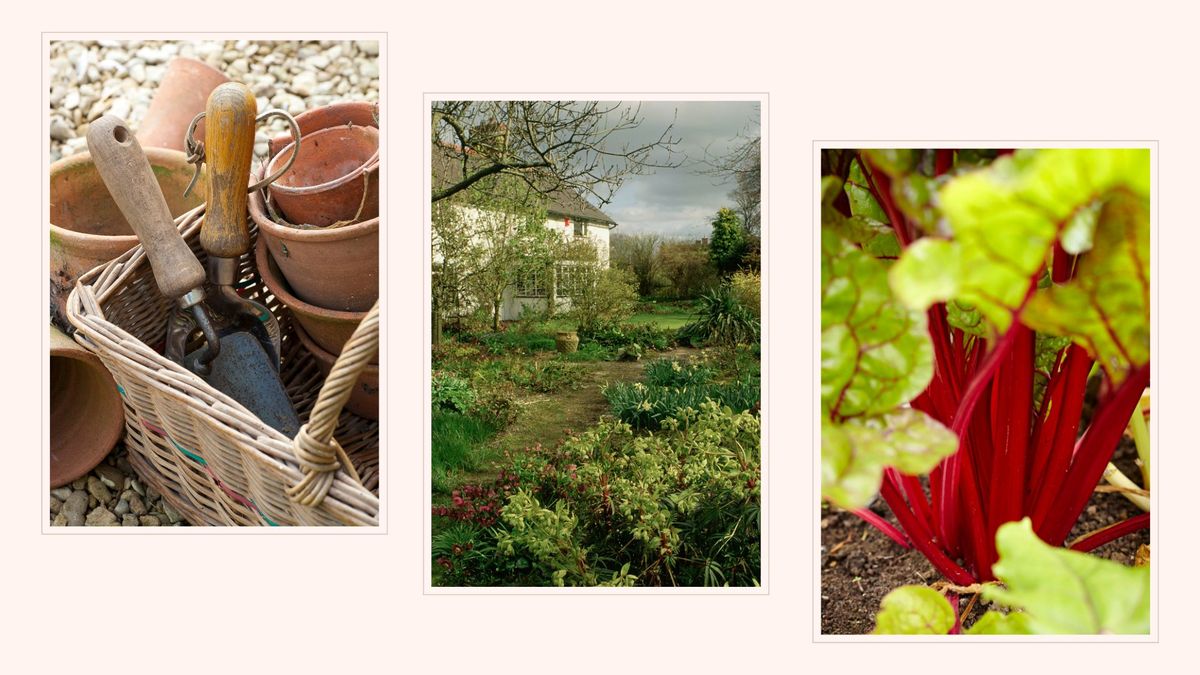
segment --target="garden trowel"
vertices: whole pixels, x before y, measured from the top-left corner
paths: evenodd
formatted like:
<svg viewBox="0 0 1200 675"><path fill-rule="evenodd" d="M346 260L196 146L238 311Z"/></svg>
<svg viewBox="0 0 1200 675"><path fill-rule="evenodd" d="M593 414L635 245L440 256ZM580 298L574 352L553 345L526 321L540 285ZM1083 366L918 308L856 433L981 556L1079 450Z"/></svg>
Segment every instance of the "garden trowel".
<svg viewBox="0 0 1200 675"><path fill-rule="evenodd" d="M133 134L121 119L107 114L88 126L88 148L106 186L142 244L162 294L177 301L178 313L203 335L202 346L182 358L168 353L213 386L244 406L262 421L290 438L299 430L299 421L278 375L278 348L270 355L262 342L270 343L266 309L258 305L240 313L224 311L234 302L219 293L213 298L205 289L205 270L180 235L146 157ZM180 339L181 321L173 316L167 343L186 344L190 327ZM252 315L262 337L244 329L249 312L262 308ZM241 186L244 230L245 177L248 169L235 182ZM222 126L209 124L208 138L215 140L223 134L213 132ZM222 217L229 212L219 206L216 212ZM213 202L210 197L208 215L212 215ZM222 176L227 183L233 178L227 174ZM236 277L236 257L232 274Z"/></svg>

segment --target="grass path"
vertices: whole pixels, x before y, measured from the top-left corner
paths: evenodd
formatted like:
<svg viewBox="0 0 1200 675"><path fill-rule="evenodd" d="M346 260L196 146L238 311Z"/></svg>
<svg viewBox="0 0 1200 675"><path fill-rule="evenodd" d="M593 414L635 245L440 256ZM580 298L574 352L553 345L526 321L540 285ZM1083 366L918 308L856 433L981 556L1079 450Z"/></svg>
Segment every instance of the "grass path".
<svg viewBox="0 0 1200 675"><path fill-rule="evenodd" d="M601 416L609 412L609 406L601 391L604 384L619 381L634 381L641 378L646 361L666 357L692 356L700 351L692 348L678 348L665 352L651 352L640 361L626 362L617 361L583 362L590 370L578 389L570 389L548 394L531 395L520 399L521 416L516 423L489 441L481 456L480 470L459 474L457 484L479 482L495 477L494 462L502 458L506 451L515 453L539 443L544 446L553 447L566 437L569 430L582 430L596 423Z"/></svg>

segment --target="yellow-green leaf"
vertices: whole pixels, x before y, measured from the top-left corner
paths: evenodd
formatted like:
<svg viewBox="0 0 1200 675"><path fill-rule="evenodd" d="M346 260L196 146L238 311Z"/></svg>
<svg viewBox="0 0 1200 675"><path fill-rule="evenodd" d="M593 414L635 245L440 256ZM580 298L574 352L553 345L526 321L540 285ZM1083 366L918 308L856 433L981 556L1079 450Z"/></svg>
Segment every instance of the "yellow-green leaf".
<svg viewBox="0 0 1200 675"><path fill-rule="evenodd" d="M1025 612L1030 631L1039 634L1129 634L1148 633L1150 626L1150 571L1148 567L1129 567L1090 555L1047 545L1034 534L1030 520L1026 518L1019 522L1007 523L999 528L996 538L999 561L992 567L995 574L1008 587L984 586L983 597Z"/></svg>
<svg viewBox="0 0 1200 675"><path fill-rule="evenodd" d="M875 634L924 635L947 635L953 627L955 622L954 610L942 594L926 586L909 585L900 587L888 593L881 602L881 608L876 618Z"/></svg>

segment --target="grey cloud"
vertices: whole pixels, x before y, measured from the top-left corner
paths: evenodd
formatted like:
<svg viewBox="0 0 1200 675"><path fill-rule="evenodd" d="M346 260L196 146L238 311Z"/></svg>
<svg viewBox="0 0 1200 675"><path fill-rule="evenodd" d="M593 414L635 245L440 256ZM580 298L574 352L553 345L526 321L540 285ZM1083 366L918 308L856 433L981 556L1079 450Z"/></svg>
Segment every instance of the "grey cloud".
<svg viewBox="0 0 1200 675"><path fill-rule="evenodd" d="M748 122L759 119L759 103L736 101L648 101L642 103L641 112L644 121L638 129L627 133L621 140L632 143L653 141L674 118L673 134L680 139L679 149L689 157L683 166L673 169L659 169L652 175L628 177L611 202L601 208L619 224L618 231L626 233L656 233L664 236L694 239L708 235L711 228L710 223L719 208L733 205L728 196L733 186L729 184L716 184L713 176L698 174L696 164L705 157L705 151L719 155L738 143L737 134L746 130Z"/></svg>

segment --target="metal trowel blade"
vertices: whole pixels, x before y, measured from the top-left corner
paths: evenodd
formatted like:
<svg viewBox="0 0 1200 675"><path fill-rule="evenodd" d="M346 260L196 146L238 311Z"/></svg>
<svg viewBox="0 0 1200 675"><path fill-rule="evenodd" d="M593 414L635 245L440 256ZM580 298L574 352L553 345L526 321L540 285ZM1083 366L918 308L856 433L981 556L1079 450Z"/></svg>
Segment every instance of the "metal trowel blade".
<svg viewBox="0 0 1200 675"><path fill-rule="evenodd" d="M220 351L208 376L202 376L210 385L237 401L266 424L290 438L295 436L300 427L300 422L290 401L269 356L257 338L243 331L223 337L220 341ZM197 358L205 350L201 348L186 355L184 366L196 373Z"/></svg>

